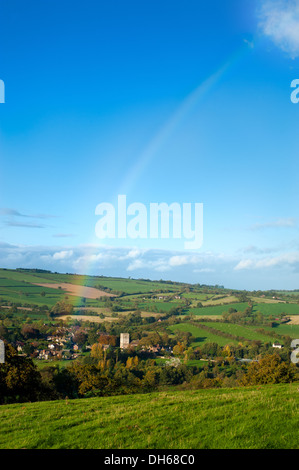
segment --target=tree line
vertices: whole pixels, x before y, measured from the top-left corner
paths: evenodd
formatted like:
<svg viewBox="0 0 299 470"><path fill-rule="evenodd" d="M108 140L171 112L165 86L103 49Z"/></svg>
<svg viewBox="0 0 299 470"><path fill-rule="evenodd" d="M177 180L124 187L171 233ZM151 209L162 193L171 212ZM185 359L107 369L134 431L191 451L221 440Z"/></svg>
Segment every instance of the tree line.
<svg viewBox="0 0 299 470"><path fill-rule="evenodd" d="M143 352L123 351L111 344L106 348L98 341L92 347L91 354L81 361L76 361L67 367L59 367L58 364L38 369L30 358L20 357L12 345L6 342L6 362L0 365L0 403L7 403L63 399L67 397L71 399L141 393L164 390L175 386L182 389L212 388L245 386L268 383L291 382L299 380L298 367L277 351L271 355L266 350L257 362L253 361L249 364L243 364L235 359L233 346L220 347L215 343L205 343L200 352L201 356L208 355L209 359L198 366L189 366L184 362L183 351L177 350L177 360L160 363Z"/></svg>

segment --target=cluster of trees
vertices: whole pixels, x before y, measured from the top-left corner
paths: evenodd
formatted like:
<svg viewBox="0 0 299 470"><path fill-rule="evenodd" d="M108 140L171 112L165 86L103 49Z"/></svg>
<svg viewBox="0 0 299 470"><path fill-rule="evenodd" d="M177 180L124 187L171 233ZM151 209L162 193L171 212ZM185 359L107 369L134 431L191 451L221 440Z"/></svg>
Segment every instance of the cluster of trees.
<svg viewBox="0 0 299 470"><path fill-rule="evenodd" d="M231 356L224 359L220 357L216 359L213 363L210 363L201 370L199 374L193 376L189 383L185 383L178 388L185 389L226 388L281 383L291 383L299 380L299 372L295 365L285 361L277 354L267 354L258 361L254 361L247 365L240 366Z"/></svg>
<svg viewBox="0 0 299 470"><path fill-rule="evenodd" d="M50 317L53 317L61 315L72 315L74 310L72 304L70 304L64 300L58 302L51 308L50 313Z"/></svg>

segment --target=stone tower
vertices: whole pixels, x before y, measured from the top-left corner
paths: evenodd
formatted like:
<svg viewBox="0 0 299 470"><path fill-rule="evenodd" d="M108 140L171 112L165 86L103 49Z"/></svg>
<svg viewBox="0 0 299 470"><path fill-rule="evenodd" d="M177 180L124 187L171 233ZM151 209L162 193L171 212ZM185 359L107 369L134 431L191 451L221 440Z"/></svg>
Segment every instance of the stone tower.
<svg viewBox="0 0 299 470"><path fill-rule="evenodd" d="M130 340L129 335L129 333L121 333L120 336L120 347L121 349L125 349L129 347Z"/></svg>

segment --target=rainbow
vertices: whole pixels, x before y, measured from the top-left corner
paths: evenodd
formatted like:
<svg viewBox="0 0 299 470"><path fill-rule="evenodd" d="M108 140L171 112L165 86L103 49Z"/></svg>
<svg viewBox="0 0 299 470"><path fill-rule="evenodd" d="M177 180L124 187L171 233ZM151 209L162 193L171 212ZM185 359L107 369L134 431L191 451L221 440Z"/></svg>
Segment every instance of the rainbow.
<svg viewBox="0 0 299 470"><path fill-rule="evenodd" d="M195 107L215 89L221 82L226 73L245 57L253 47L253 43L243 39L243 44L211 75L207 79L202 82L189 94L185 98L172 115L156 134L138 157L135 162L128 171L123 180L122 184L115 196L114 204L116 208L118 195L124 194L128 195L131 191L136 181L138 181L151 163L153 162L158 151L165 142L170 139L174 133ZM100 246L95 249L95 255L87 256L84 269L86 274L83 277L83 283L88 279L88 275L97 261L96 255ZM83 297L84 286L81 291Z"/></svg>

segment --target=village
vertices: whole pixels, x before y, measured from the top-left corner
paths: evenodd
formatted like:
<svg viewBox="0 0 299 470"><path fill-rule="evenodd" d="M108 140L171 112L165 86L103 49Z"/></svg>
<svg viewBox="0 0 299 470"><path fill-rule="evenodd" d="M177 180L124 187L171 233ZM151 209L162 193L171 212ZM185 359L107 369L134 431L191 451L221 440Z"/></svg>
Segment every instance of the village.
<svg viewBox="0 0 299 470"><path fill-rule="evenodd" d="M87 354L91 351L94 341L90 341L88 335L89 332L88 327L72 326L61 326L56 329L54 334L48 336L41 341L32 337L30 342L26 341L16 341L16 349L20 357L30 357L39 361L50 361L75 360ZM120 348L120 350L136 351L137 348L143 352L147 352L164 358L163 354L167 350L167 354L172 354L172 347L165 348L160 345L149 345L139 344L141 340L134 340L130 341L130 337L129 333L122 333L118 336L110 335L105 332L97 331L97 340L102 347L103 351L107 351L108 347Z"/></svg>

